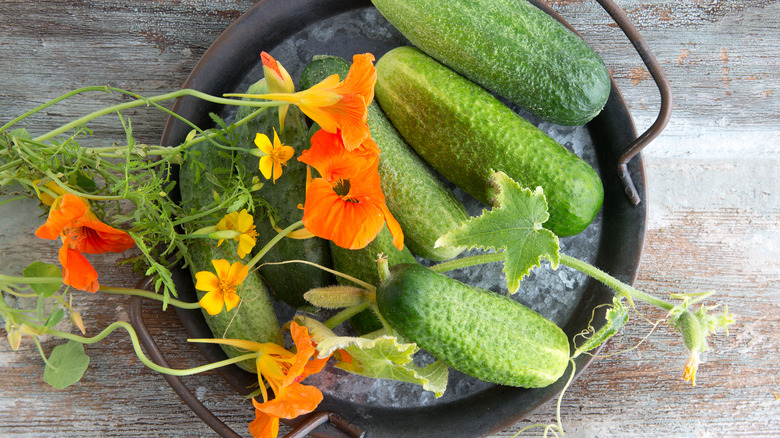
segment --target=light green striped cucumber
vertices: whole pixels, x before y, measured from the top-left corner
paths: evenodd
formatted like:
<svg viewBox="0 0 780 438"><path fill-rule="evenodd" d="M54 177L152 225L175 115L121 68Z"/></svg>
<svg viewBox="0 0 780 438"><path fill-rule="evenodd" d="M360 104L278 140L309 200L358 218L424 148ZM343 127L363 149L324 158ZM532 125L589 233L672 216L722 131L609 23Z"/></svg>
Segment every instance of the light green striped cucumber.
<svg viewBox="0 0 780 438"><path fill-rule="evenodd" d="M386 200L386 204L403 229L406 244L415 255L434 261L449 260L461 253L462 249L435 246L436 239L470 218L464 207L440 178L404 141L375 102L368 107L368 123L372 137L380 147L379 166L381 184ZM314 59L304 70L301 76L301 85L312 84L331 74L339 74L343 79L349 68L347 61L337 57L320 56Z"/></svg>
<svg viewBox="0 0 780 438"><path fill-rule="evenodd" d="M281 176L275 183L270 180L265 180L258 170L259 158L245 153L243 163L247 169L260 177L265 185L256 194L271 208L278 227L282 229L302 219L303 211L297 207L305 202L306 180L306 165L296 159L308 145L308 131L304 116L296 106L290 106L286 116L284 129L280 131L277 108L271 108L256 116L248 123L236 131L242 148L255 149L254 139L257 133L265 134L273 142L275 128L282 143L293 147L296 155L288 161ZM296 260L303 260L327 267L332 265L327 241L317 237L306 239L283 238L264 255L258 270L269 286L275 297L296 308L306 305L303 294L310 289L326 286L333 283L333 275L315 266L299 263L272 265L263 263ZM277 234L268 219L256 222L258 237L255 253ZM248 94L268 93L266 83L262 80L248 88ZM239 107L237 114L238 121L253 111L252 107Z"/></svg>
<svg viewBox="0 0 780 438"><path fill-rule="evenodd" d="M222 312L212 316L203 310L204 317L215 338L241 339L259 342L281 342L279 323L273 309L271 300L263 281L255 271L251 271L237 291L242 299L240 305L228 312L223 308ZM181 167L179 173L179 185L181 196L181 206L186 211L199 211L213 203L214 199L211 187L205 175L218 173L221 169L229 169L231 161L220 156L214 146L205 142L190 147L187 160ZM226 259L231 263L242 261L237 255L237 246L234 241L225 241L218 247L216 241L209 239L193 239L188 242L187 250L191 259L190 271L194 282L196 273L200 271L214 272L212 260ZM192 230L215 223L219 218L207 217L200 223L192 223ZM247 352L228 346L220 346L230 358ZM237 364L242 368L256 373L256 365L254 361L247 361ZM196 290L199 300L206 292ZM195 163L190 160L195 160L202 168L198 173Z"/></svg>
<svg viewBox="0 0 780 438"><path fill-rule="evenodd" d="M371 0L377 9L407 38L416 46L436 59L498 95L517 104L542 119L561 125L581 125L595 117L605 105L611 89L609 73L600 57L579 37L546 13L525 0Z"/></svg>
<svg viewBox="0 0 780 438"><path fill-rule="evenodd" d="M396 331L452 368L483 381L505 385L531 388L547 386L559 379L567 367L569 356L569 342L564 332L552 322L508 297L462 283L417 264L400 264L390 268L377 291L377 304L381 314Z"/></svg>
<svg viewBox="0 0 780 438"><path fill-rule="evenodd" d="M493 191L488 179L496 171L503 171L522 186L530 188L542 187L548 203L550 219L543 225L561 237L581 233L592 221L603 203L603 187L598 175L590 165L513 111L482 88L415 48L398 47L385 54L377 63L376 99L392 123L410 146L439 173L482 202L490 204Z"/></svg>

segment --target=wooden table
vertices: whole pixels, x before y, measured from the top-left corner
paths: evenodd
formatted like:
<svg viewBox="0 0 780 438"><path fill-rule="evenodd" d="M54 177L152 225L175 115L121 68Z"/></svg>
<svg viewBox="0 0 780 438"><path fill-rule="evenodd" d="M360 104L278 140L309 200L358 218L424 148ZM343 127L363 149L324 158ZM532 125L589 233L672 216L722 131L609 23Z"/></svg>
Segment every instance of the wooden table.
<svg viewBox="0 0 780 438"><path fill-rule="evenodd" d="M619 0L665 69L676 97L672 119L663 134L644 151L648 182L649 228L637 288L661 296L681 292L711 290L738 318L728 337L714 337L694 388L681 378L687 353L670 327L662 326L636 348L622 352L642 341L651 327L635 318L603 353L614 355L598 359L570 389L561 406L562 422L572 436L689 437L780 436L780 343L773 333L780 331L780 98L780 1ZM104 0L82 1L5 0L0 3L0 122L7 120L59 94L81 86L109 84L149 95L179 88L197 60L222 31L252 5L253 1L153 0ZM133 354L126 333L118 332L87 348L92 361L83 381L64 390L54 390L42 381L43 364L32 342L24 342L16 353L0 340L0 435L10 437L45 436L112 437L163 436L215 436L178 398L159 375L143 366ZM637 55L595 1L549 1L587 38L605 60L625 96L640 132L650 125L658 112L659 95ZM57 262L51 243L31 237L42 218L33 202L0 206L0 264L2 273L14 274L35 257ZM229 425L242 434L253 417L252 406L212 373L185 379L201 400ZM169 346L171 366L184 368L200 362L176 316L147 304L150 328L162 345ZM96 330L128 315L128 299L96 294L79 303L86 325ZM159 138L165 118L142 109L130 113L140 141L154 143ZM93 109L84 101L52 108L34 121L44 128L57 126ZM104 282L131 287L140 279L126 267L115 267L116 257L107 257L96 264ZM549 403L527 420L495 436L511 436L526 424L554 421L555 405ZM97 122L102 141L121 140L121 131L110 122ZM643 307L649 319L661 319L664 313ZM100 96L93 105L115 103L114 96ZM44 340L44 349L55 345Z"/></svg>

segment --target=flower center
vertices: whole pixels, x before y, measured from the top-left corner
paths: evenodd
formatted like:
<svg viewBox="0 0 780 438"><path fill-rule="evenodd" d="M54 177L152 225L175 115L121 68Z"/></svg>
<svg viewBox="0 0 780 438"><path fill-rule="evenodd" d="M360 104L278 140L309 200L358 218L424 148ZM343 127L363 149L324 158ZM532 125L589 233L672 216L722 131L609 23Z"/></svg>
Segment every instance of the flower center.
<svg viewBox="0 0 780 438"><path fill-rule="evenodd" d="M336 194L342 198L345 198L349 194L351 186L349 179L340 179L333 185L333 189ZM348 200L350 199L345 199Z"/></svg>

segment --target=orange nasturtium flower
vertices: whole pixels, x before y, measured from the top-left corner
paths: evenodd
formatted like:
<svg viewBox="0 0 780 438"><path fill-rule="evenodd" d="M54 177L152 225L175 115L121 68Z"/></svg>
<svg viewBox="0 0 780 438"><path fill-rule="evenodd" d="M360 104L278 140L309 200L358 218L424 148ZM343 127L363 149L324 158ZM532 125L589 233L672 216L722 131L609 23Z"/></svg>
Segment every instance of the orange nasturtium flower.
<svg viewBox="0 0 780 438"><path fill-rule="evenodd" d="M265 134L257 133L254 141L256 145L265 155L260 158L259 165L259 169L265 178L270 180L273 176L273 183L282 175L282 167L294 154L294 149L290 146L282 144L274 128L274 139L272 144L270 140Z"/></svg>
<svg viewBox="0 0 780 438"><path fill-rule="evenodd" d="M350 249L361 249L373 240L386 224L393 237L393 243L399 250L403 248L403 232L397 221L387 207L380 183L377 155L351 152L345 149L339 136L320 130L311 137L311 148L302 153L299 160L315 168L321 176L312 180L307 186L303 220L304 226L315 235L333 241L336 245Z"/></svg>
<svg viewBox="0 0 780 438"><path fill-rule="evenodd" d="M291 77L284 67L279 63L269 54L263 51L261 54L261 58L264 74L270 93L294 93L294 83ZM280 129L284 131L284 122L289 105L283 105L278 108L278 112L280 125Z"/></svg>
<svg viewBox="0 0 780 438"><path fill-rule="evenodd" d="M252 400L256 410L256 418L249 426L250 433L257 438L277 438L280 418L290 419L312 412L324 398L321 391L315 387L299 383L310 375L321 372L330 357L317 358L316 344L312 340L307 328L292 321L290 328L291 334L296 348L294 353L275 343L260 343L246 340L228 339L198 339L193 341L223 344L250 351L257 352L256 364L263 403ZM269 400L266 382L274 394L274 398Z"/></svg>
<svg viewBox="0 0 780 438"><path fill-rule="evenodd" d="M345 79L340 82L338 75L334 74L308 89L294 93L273 93L258 95L235 94L231 96L268 99L291 103L298 106L302 112L308 116L323 129L333 134L340 134L346 149L351 150L357 148L370 134L367 122L367 108L374 98L374 88L377 77L376 70L373 64L374 56L370 53L354 55L352 65Z"/></svg>
<svg viewBox="0 0 780 438"><path fill-rule="evenodd" d="M99 289L98 274L83 254L96 254L108 252L122 252L133 247L136 242L125 232L112 227L100 221L84 200L75 195L68 193L57 198L53 201L47 221L37 229L35 235L41 238L53 240L60 236L63 244L59 252L59 260L63 268L63 282L75 288L91 292L95 292Z"/></svg>
<svg viewBox="0 0 780 438"><path fill-rule="evenodd" d="M238 243L237 255L242 259L256 246L257 234L253 218L245 208L239 212L232 212L226 215L217 223L216 228L220 231L230 230L239 231L240 235L234 238ZM221 245L224 239L218 240L218 246Z"/></svg>
<svg viewBox="0 0 780 438"><path fill-rule="evenodd" d="M217 275L209 271L201 271L196 273L196 289L207 292L198 303L205 309L209 315L215 315L221 312L224 306L229 311L236 307L240 303L240 298L237 293L237 288L244 280L247 276L249 271L248 267L240 262L236 262L231 265L229 261L225 260L211 260Z"/></svg>

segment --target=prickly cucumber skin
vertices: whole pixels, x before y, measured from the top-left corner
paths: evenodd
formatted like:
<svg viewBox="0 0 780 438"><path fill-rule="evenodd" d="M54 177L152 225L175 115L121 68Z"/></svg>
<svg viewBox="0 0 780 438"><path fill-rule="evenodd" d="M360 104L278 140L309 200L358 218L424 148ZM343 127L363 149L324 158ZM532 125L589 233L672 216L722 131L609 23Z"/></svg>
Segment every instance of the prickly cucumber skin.
<svg viewBox="0 0 780 438"><path fill-rule="evenodd" d="M531 388L547 386L558 380L567 368L569 356L569 342L564 332L552 322L508 297L462 283L417 264L400 264L390 268L390 276L382 282L377 291L377 304L380 312L393 329L454 369L481 380L504 385Z"/></svg>
<svg viewBox="0 0 780 438"><path fill-rule="evenodd" d="M524 0L371 0L377 9L407 38L416 46L439 61L498 95L517 104L544 120L561 125L581 125L595 117L604 106L611 90L609 73L600 57L580 38L543 11Z"/></svg>
<svg viewBox="0 0 780 438"><path fill-rule="evenodd" d="M488 180L494 171L503 171L523 187L543 187L551 218L543 225L561 237L577 234L589 225L601 207L604 195L601 180L592 167L513 111L482 88L415 48L400 47L387 52L376 64L378 76L375 97L390 120L406 141L427 162L442 175L482 202L490 204L494 192Z"/></svg>
<svg viewBox="0 0 780 438"><path fill-rule="evenodd" d="M461 253L462 249L447 247L435 248L435 242L440 236L457 227L460 223L470 218L462 204L434 171L406 143L387 118L375 101L368 108L368 123L372 137L380 147L379 168L382 189L386 199L386 204L403 229L406 244L415 255L434 261L442 261L452 259ZM304 68L301 78L301 85L312 85L332 74L338 74L343 79L348 72L349 63L341 58L329 56L321 56L316 58Z"/></svg>
<svg viewBox="0 0 780 438"><path fill-rule="evenodd" d="M417 263L415 258L406 246L402 250L398 250L393 244L391 234L385 225L375 239L362 249L352 250L340 247L331 243L331 251L334 269L338 271L364 281L375 286L379 286L380 280L377 261L380 253L387 258L389 266L402 263ZM350 320L352 327L358 334L363 335L381 329L382 325L372 310L368 309L354 316ZM337 280L340 284L355 285L354 283L337 275Z"/></svg>
<svg viewBox="0 0 780 438"><path fill-rule="evenodd" d="M259 342L281 342L279 323L273 309L271 299L262 280L256 272L251 271L237 291L243 300L239 306L228 312L223 309L221 313L211 316L203 309L204 317L215 338L241 339ZM199 210L212 203L214 199L205 175L221 167L228 168L231 162L219 156L215 147L206 143L202 143L191 147L190 152L200 152L199 156L193 154L188 156L188 160L196 160L204 165L200 180L196 179L195 168L187 161L181 166L179 174L179 186L181 194L181 205L186 210ZM240 260L237 255L237 244L232 241L225 241L218 248L215 240L193 239L188 242L188 252L192 263L189 267L194 283L196 273L200 271L215 271L211 260L225 259L232 263ZM247 353L230 346L221 346L229 358ZM254 361L245 361L236 365L250 372L256 372L256 365ZM193 229L212 224L219 218L210 218L201 223L193 224ZM199 300L205 295L205 291L196 291Z"/></svg>
<svg viewBox="0 0 780 438"><path fill-rule="evenodd" d="M287 113L284 130L280 130L278 119L278 110L274 108L269 109L257 116L236 133L240 139L240 146L249 149L257 148L254 143L255 136L258 132L267 135L273 142L273 131L276 130L282 143L293 147L296 155L284 165L282 175L275 183L270 180L264 180L258 169L258 158L249 154L244 154L243 162L246 168L264 181L264 187L255 193L271 206L275 212L278 226L284 228L302 219L303 213L297 206L305 202L306 177L306 165L297 160L297 156L308 147L308 131L304 116L296 106L290 106ZM264 255L258 271L268 284L275 297L293 307L298 308L307 304L303 297L304 293L313 288L326 286L333 283L333 277L327 272L314 266L297 263L274 265L262 263L295 260L304 260L327 267L332 266L328 242L320 238L314 237L304 240L285 238L280 241ZM257 239L256 252L278 233L266 219L256 222ZM239 119L253 110L248 107L239 107L238 114ZM264 92L252 86L248 91L251 95Z"/></svg>

